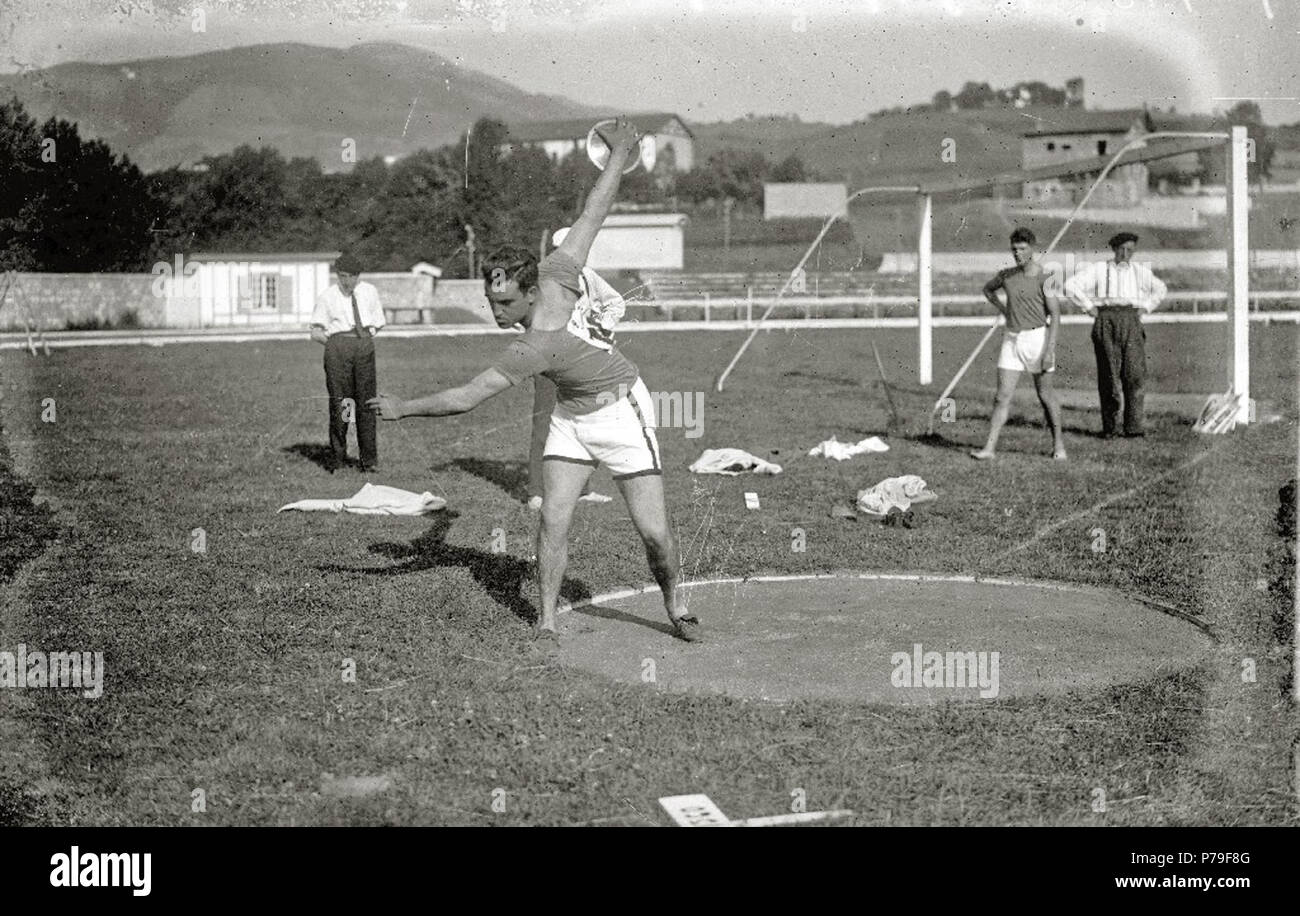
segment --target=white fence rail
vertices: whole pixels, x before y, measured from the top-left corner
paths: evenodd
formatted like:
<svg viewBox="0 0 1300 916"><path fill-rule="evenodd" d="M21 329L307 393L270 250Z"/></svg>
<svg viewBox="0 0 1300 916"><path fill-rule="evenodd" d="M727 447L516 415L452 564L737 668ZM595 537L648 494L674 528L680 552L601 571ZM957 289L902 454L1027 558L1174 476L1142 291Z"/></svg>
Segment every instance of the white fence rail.
<svg viewBox="0 0 1300 916"><path fill-rule="evenodd" d="M776 297L732 296L711 296L707 294L702 298L681 298L650 300L629 300L629 306L654 307L665 314L670 322L674 308L704 309L704 322L710 322L713 310L722 309L734 316L743 308L747 325L752 323L755 310L760 314L776 301ZM804 318L809 320L813 308L828 309L873 306L873 318L880 318L879 309L900 306L916 307L918 301L916 295L893 295L869 296L787 297L780 301L783 306L803 309ZM1201 314L1201 303L1225 303L1228 295L1222 291L1173 291L1165 297L1164 303L1188 302L1192 304L1191 315ZM1252 292L1249 297L1252 309L1258 311L1259 303L1294 300L1300 303L1300 290L1267 290ZM946 304L986 304L983 296L974 294L936 294L932 300L939 311L936 317L942 317L942 306ZM1073 306L1067 304L1065 318L1077 313ZM1157 309L1147 320L1160 320L1161 312ZM735 321L740 319L731 318L721 320Z"/></svg>

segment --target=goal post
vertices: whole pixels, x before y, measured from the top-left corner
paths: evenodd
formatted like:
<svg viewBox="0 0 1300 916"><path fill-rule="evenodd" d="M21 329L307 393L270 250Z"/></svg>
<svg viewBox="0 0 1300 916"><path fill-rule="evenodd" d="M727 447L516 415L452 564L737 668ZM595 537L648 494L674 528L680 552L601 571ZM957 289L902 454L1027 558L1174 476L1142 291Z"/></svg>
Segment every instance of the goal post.
<svg viewBox="0 0 1300 916"><path fill-rule="evenodd" d="M1247 423L1251 415L1249 368L1249 203L1247 173L1249 143L1246 126L1233 126L1227 148L1226 195L1228 231L1228 277L1227 320L1229 331L1229 355L1228 380L1229 390L1242 400L1236 423Z"/></svg>
<svg viewBox="0 0 1300 916"><path fill-rule="evenodd" d="M1054 249L1102 181L1116 166L1168 157L1224 145L1226 152L1227 262L1229 283L1226 306L1229 362L1226 381L1231 394L1241 399L1237 423L1246 423L1253 412L1249 394L1249 203L1247 177L1249 142L1245 126L1232 126L1229 133L1217 132L1156 131L1130 139L1117 153L1057 165L984 178L930 182L917 189L921 197L918 254L918 379L921 384L930 383L933 323L930 311L932 280L932 195L966 191L1041 179L1097 173L1095 179L1044 252ZM994 323L937 400L931 415L931 429L935 413L997 328ZM1173 143L1151 144L1154 140L1169 140Z"/></svg>

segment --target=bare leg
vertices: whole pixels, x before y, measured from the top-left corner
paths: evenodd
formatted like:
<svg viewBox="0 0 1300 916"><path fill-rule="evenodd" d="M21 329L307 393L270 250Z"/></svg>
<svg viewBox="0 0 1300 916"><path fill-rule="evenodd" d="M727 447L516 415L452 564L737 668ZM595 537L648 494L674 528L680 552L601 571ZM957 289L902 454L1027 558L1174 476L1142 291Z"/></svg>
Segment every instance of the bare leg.
<svg viewBox="0 0 1300 916"><path fill-rule="evenodd" d="M699 637L692 624L699 624L688 610L678 605L677 594L680 573L677 546L672 532L664 495L662 475L645 475L616 481L628 507L629 513L643 541L651 571L661 590L665 609L678 635L692 641Z"/></svg>
<svg viewBox="0 0 1300 916"><path fill-rule="evenodd" d="M1053 438L1053 459L1063 460L1067 458L1063 435L1060 406L1054 390L1053 373L1044 372L1032 376L1040 402L1043 407L1045 417Z"/></svg>
<svg viewBox="0 0 1300 916"><path fill-rule="evenodd" d="M567 537L578 498L592 469L589 465L553 460L543 462L543 501L537 543L540 602L539 630L555 632L557 604L567 560L568 548Z"/></svg>
<svg viewBox="0 0 1300 916"><path fill-rule="evenodd" d="M995 400L994 410L991 418L989 435L983 449L971 452L972 457L982 460L995 457L997 444L1000 433L1010 414L1014 393L1020 374L1019 370L1011 370L998 368L998 389Z"/></svg>

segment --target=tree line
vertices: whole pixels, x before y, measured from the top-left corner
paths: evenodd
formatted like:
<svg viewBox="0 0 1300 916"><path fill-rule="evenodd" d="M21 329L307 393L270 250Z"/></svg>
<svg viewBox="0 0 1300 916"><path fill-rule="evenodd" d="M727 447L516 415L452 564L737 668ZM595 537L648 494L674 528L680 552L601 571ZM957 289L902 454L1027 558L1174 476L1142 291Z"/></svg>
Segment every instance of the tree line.
<svg viewBox="0 0 1300 916"><path fill-rule="evenodd" d="M77 272L149 270L152 264L189 252L355 251L372 270L405 270L420 260L438 264L451 277L472 275L472 258L501 243L539 246L545 235L575 219L598 175L584 154L576 153L556 161L537 148L509 146L507 126L493 119L480 119L460 142L417 152L387 165L381 157L359 161L349 173L325 173L315 158L286 158L273 148L246 146L200 160L196 168L173 168L147 174L101 141L81 138L75 125L53 117L39 126L16 99L0 105L0 269ZM764 181L800 181L816 179L796 155L774 165L761 154L727 149L687 172L675 173L668 156L649 174L639 169L625 176L619 198L625 203L693 209L730 197L743 206L761 206Z"/></svg>

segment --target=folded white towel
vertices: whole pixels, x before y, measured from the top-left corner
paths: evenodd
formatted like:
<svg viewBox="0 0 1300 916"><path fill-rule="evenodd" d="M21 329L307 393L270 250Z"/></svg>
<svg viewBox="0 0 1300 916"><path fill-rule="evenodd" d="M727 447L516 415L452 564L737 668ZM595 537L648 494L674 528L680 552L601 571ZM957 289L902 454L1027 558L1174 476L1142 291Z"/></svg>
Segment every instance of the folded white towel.
<svg viewBox="0 0 1300 916"><path fill-rule="evenodd" d="M358 514L416 516L443 509L446 505L446 500L426 492L419 494L397 488L367 483L351 499L307 499L283 506L277 512L289 510L346 512Z"/></svg>
<svg viewBox="0 0 1300 916"><path fill-rule="evenodd" d="M866 452L889 452L889 446L877 436L870 437L853 444L839 442L833 435L831 439L825 440L809 451L808 456L822 456L841 461Z"/></svg>
<svg viewBox="0 0 1300 916"><path fill-rule="evenodd" d="M859 491L857 498L857 507L859 511L869 515L881 516L886 515L892 507L897 507L902 511L908 510L912 504L926 502L935 499L937 495L928 491L926 482L917 475L904 475L883 480L870 488Z"/></svg>
<svg viewBox="0 0 1300 916"><path fill-rule="evenodd" d="M692 473L703 474L720 474L733 476L749 471L760 474L776 475L782 472L781 466L768 462L740 449L730 448L704 450L702 454L689 468Z"/></svg>

